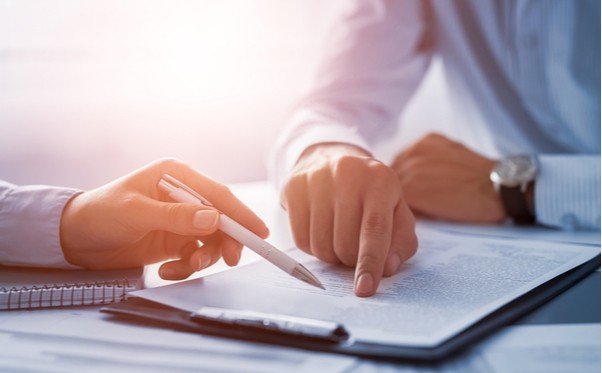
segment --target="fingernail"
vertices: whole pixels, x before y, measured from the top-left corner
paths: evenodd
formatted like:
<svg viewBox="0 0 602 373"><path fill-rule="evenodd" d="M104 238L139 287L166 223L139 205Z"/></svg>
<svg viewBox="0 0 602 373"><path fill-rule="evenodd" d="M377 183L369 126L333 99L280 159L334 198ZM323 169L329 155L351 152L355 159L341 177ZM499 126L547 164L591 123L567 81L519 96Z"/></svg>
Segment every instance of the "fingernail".
<svg viewBox="0 0 602 373"><path fill-rule="evenodd" d="M211 261L211 256L206 254L204 254L200 257L199 262L199 271L209 266L209 265Z"/></svg>
<svg viewBox="0 0 602 373"><path fill-rule="evenodd" d="M386 267L386 272L389 274L393 274L398 270L401 261L399 255L394 252L389 255L389 256L387 260Z"/></svg>
<svg viewBox="0 0 602 373"><path fill-rule="evenodd" d="M265 232L266 232L265 234L266 238L270 236L270 231L268 227L264 225Z"/></svg>
<svg viewBox="0 0 602 373"><path fill-rule="evenodd" d="M361 274L357 281L356 286L356 293L359 295L366 295L371 294L373 290L374 284L373 276L371 274L367 273L362 273L364 274Z"/></svg>
<svg viewBox="0 0 602 373"><path fill-rule="evenodd" d="M168 279L172 278L173 272L170 270L166 268L161 267L159 271L160 272L159 274L162 279Z"/></svg>
<svg viewBox="0 0 602 373"><path fill-rule="evenodd" d="M196 212L193 219L193 224L195 228L200 229L208 229L214 227L217 222L219 215L217 211L211 210L202 210Z"/></svg>

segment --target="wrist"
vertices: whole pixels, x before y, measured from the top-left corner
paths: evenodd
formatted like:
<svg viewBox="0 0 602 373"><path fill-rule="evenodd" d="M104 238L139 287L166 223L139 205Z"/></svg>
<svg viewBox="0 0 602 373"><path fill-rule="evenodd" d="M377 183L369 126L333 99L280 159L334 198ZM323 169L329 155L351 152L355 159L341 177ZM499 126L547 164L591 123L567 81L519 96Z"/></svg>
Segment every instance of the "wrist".
<svg viewBox="0 0 602 373"><path fill-rule="evenodd" d="M534 204L534 185L538 171L538 167L536 159L529 155L514 155L498 161L491 172L490 177L496 191L500 197L507 215L509 217L513 219L514 223L523 225L535 223Z"/></svg>
<svg viewBox="0 0 602 373"><path fill-rule="evenodd" d="M527 189L525 193L526 203L527 201L527 207L532 215L535 216L535 195L534 197L535 191L535 180L528 184Z"/></svg>

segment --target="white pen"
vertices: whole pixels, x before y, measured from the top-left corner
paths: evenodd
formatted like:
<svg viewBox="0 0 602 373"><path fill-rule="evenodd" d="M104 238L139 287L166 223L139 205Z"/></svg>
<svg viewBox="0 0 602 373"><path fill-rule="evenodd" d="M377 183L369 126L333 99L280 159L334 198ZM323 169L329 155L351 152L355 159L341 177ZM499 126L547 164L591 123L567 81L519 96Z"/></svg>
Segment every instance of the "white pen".
<svg viewBox="0 0 602 373"><path fill-rule="evenodd" d="M222 212L218 210L220 214L219 227L220 230L261 256L271 263L292 276L311 285L325 289L317 277L301 264L289 256L261 238ZM158 188L167 193L170 197L176 201L203 205L213 207L211 203L198 193L175 178L167 174L163 174L162 178L158 183Z"/></svg>

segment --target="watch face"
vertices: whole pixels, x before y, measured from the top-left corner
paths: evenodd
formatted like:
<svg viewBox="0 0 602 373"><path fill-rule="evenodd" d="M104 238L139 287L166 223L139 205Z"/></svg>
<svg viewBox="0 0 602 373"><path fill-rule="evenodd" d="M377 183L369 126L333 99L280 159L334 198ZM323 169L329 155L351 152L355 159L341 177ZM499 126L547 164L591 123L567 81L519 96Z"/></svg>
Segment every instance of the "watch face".
<svg viewBox="0 0 602 373"><path fill-rule="evenodd" d="M529 155L521 155L507 158L497 163L497 164L491 173L491 180L496 184L508 187L515 187L529 182L535 179L537 172L537 167L535 162Z"/></svg>

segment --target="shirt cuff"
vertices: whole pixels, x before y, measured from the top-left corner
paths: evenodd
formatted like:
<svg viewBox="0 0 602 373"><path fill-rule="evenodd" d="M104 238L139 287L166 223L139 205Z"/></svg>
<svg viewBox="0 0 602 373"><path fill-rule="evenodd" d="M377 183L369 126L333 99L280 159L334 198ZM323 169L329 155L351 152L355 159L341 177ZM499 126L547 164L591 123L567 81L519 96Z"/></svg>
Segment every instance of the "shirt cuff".
<svg viewBox="0 0 602 373"><path fill-rule="evenodd" d="M535 210L538 223L545 225L570 229L600 229L600 207L601 203L600 192L600 156L570 155L539 155L538 160L540 169L535 185Z"/></svg>
<svg viewBox="0 0 602 373"><path fill-rule="evenodd" d="M11 188L0 196L0 263L7 265L72 269L80 268L71 264L65 259L60 242L60 222L62 213L65 206L73 197L82 192L78 190L46 186L23 186Z"/></svg>

